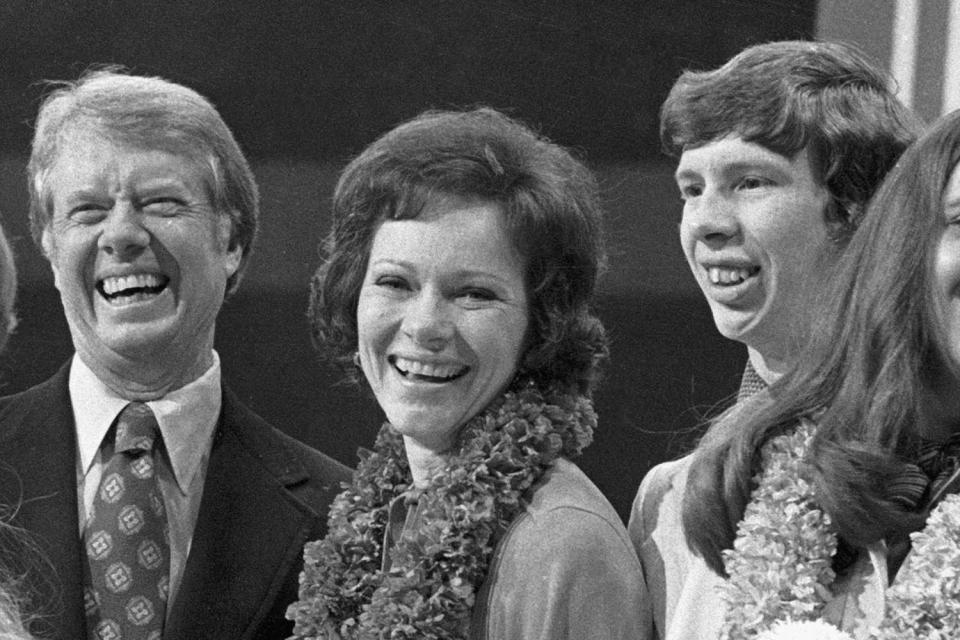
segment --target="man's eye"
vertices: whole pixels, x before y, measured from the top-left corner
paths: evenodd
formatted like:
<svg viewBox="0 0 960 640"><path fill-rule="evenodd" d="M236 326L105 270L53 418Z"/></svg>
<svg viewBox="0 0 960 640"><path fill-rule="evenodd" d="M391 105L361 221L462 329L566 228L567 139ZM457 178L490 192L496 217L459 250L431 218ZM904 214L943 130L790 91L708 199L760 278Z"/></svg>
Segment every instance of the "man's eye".
<svg viewBox="0 0 960 640"><path fill-rule="evenodd" d="M101 219L105 216L107 209L101 205L93 203L83 203L72 208L68 213L67 217L76 222L87 224L88 223L95 222Z"/></svg>
<svg viewBox="0 0 960 640"><path fill-rule="evenodd" d="M739 180L736 186L737 189L742 189L749 190L771 185L773 183L768 179L755 176L748 176Z"/></svg>
<svg viewBox="0 0 960 640"><path fill-rule="evenodd" d="M679 187L680 195L681 200L686 200L692 198L699 197L702 193L702 187L699 185L685 185Z"/></svg>
<svg viewBox="0 0 960 640"><path fill-rule="evenodd" d="M168 197L154 198L142 202L141 207L146 212L161 215L171 215L177 212L184 205L183 201L176 198Z"/></svg>

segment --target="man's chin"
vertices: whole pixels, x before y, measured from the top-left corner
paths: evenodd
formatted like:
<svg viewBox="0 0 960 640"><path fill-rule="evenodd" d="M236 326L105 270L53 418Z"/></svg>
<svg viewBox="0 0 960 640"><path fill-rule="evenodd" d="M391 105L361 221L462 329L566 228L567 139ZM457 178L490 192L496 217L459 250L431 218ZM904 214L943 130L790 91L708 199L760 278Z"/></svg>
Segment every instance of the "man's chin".
<svg viewBox="0 0 960 640"><path fill-rule="evenodd" d="M729 308L720 310L713 308L713 317L716 329L724 338L741 343L747 347L762 351L772 340L776 343L779 333L787 334L791 330L785 325L781 327L770 326L768 319L763 312L755 309L734 310Z"/></svg>
<svg viewBox="0 0 960 640"><path fill-rule="evenodd" d="M149 365L167 359L172 352L183 348L187 345L177 344L177 333L175 323L168 319L159 319L147 322L127 323L100 323L97 328L96 335L90 350L94 356L100 359L118 358L124 360L141 361Z"/></svg>

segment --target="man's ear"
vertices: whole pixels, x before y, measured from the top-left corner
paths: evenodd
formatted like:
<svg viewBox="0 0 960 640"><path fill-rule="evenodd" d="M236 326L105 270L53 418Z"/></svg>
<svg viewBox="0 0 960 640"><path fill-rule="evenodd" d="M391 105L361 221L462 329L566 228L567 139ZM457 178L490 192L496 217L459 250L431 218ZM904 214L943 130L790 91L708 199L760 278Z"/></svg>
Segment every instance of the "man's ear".
<svg viewBox="0 0 960 640"><path fill-rule="evenodd" d="M222 215L218 221L218 231L220 235L221 246L225 246L224 261L224 265L226 276L228 279L235 274L241 263L244 251L239 242L232 238L233 232L233 217Z"/></svg>
<svg viewBox="0 0 960 640"><path fill-rule="evenodd" d="M838 242L845 243L857 228L862 220L865 207L863 203L851 202L843 203L831 198L825 218L828 231L828 236Z"/></svg>
<svg viewBox="0 0 960 640"><path fill-rule="evenodd" d="M41 237L41 244L43 252L51 267L53 273L55 286L59 289L59 274L55 260L56 248L52 233L48 224L43 231Z"/></svg>
<svg viewBox="0 0 960 640"><path fill-rule="evenodd" d="M224 265L227 278L229 278L235 274L239 267L242 260L243 252L243 248L237 243L232 247L228 247L226 252Z"/></svg>

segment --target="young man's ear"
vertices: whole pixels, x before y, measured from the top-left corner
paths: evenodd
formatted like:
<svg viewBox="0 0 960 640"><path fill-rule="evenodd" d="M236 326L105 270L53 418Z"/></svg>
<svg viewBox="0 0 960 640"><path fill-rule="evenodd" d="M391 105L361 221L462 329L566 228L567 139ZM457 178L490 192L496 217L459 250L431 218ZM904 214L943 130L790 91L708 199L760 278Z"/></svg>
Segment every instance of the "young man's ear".
<svg viewBox="0 0 960 640"><path fill-rule="evenodd" d="M836 241L845 243L859 226L865 211L865 205L857 202L842 203L831 197L826 213L826 223L830 238Z"/></svg>

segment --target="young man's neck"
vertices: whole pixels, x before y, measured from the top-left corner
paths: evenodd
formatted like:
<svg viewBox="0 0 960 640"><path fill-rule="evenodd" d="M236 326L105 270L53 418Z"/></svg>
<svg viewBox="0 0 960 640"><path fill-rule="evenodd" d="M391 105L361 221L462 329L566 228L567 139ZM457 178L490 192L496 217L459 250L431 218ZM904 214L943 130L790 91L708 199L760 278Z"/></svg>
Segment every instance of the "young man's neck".
<svg viewBox="0 0 960 640"><path fill-rule="evenodd" d="M772 384L790 368L791 362L780 360L765 356L752 347L748 346L748 356L750 363L759 375L768 385Z"/></svg>

